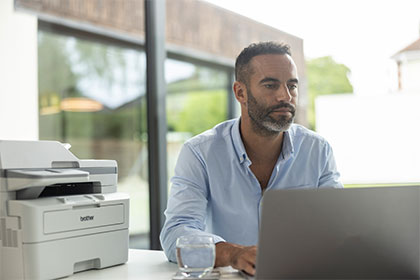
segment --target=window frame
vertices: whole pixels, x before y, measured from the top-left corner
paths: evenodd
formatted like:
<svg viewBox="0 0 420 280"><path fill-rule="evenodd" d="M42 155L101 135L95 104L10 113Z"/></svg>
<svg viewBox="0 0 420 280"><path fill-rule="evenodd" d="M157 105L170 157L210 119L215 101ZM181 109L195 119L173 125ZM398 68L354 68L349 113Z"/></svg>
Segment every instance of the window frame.
<svg viewBox="0 0 420 280"><path fill-rule="evenodd" d="M73 22L62 21L57 19L38 17L38 30L64 36L68 36L97 43L132 49L140 51L146 52L145 40L136 38L134 36L124 35L117 32L95 27L88 24L80 24ZM234 61L232 60L198 51L175 46L170 44L166 44L166 56L167 58L190 63L196 65L210 68L224 72L227 76L227 83L226 85L228 102L227 103L227 114L226 119L237 117L238 112L235 102L235 98L232 92L232 83L234 80ZM152 196L149 192L149 203L154 204L161 198ZM159 176L158 171L152 171L151 176ZM153 223L152 213L149 213L150 223ZM155 127L148 127L148 133L155 129ZM160 236L151 236L151 238L158 240ZM149 244L152 244L152 240L149 239ZM167 123L166 116L164 122ZM163 163L166 167L167 162ZM150 205L152 208L156 205Z"/></svg>

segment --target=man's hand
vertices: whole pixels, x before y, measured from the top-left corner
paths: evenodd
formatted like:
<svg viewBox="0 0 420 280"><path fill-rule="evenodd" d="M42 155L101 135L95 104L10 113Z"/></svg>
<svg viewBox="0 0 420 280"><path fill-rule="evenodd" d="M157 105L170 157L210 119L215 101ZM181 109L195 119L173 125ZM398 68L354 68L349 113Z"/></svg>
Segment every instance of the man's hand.
<svg viewBox="0 0 420 280"><path fill-rule="evenodd" d="M236 269L242 270L251 275L255 275L256 254L257 250L257 246L243 246L231 243L221 242L216 244L216 260L215 267L226 266L231 266Z"/></svg>

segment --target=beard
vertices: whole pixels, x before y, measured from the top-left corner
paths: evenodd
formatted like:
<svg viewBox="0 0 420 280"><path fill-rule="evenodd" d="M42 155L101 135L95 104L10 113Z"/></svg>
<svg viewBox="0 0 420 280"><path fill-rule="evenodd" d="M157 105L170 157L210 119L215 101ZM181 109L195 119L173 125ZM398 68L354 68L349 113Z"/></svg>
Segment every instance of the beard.
<svg viewBox="0 0 420 280"><path fill-rule="evenodd" d="M254 131L261 135L266 136L274 135L285 131L289 129L294 120L296 108L292 104L282 101L278 104L274 106L267 107L257 102L251 91L247 88L248 96L247 106L248 108L248 114L251 120ZM292 116L285 115L281 115L277 118L272 117L271 113L281 108L287 108L290 112Z"/></svg>

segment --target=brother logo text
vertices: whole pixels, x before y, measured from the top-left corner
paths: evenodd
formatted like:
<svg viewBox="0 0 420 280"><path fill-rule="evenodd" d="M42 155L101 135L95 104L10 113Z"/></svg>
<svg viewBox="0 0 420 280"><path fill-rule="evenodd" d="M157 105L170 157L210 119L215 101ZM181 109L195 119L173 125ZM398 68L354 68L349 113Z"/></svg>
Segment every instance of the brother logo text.
<svg viewBox="0 0 420 280"><path fill-rule="evenodd" d="M83 216L85 217L80 217L80 221L82 222L86 221L90 221L94 219L94 216Z"/></svg>

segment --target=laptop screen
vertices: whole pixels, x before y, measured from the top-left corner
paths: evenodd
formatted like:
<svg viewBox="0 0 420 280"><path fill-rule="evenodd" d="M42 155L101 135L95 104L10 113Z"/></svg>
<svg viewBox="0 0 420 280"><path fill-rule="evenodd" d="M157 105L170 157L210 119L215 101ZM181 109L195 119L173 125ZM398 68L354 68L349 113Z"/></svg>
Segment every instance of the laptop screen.
<svg viewBox="0 0 420 280"><path fill-rule="evenodd" d="M338 189L270 190L264 195L262 209L257 259L256 279L303 279L326 278L375 278L400 279L419 278L419 248L420 186L404 187Z"/></svg>

